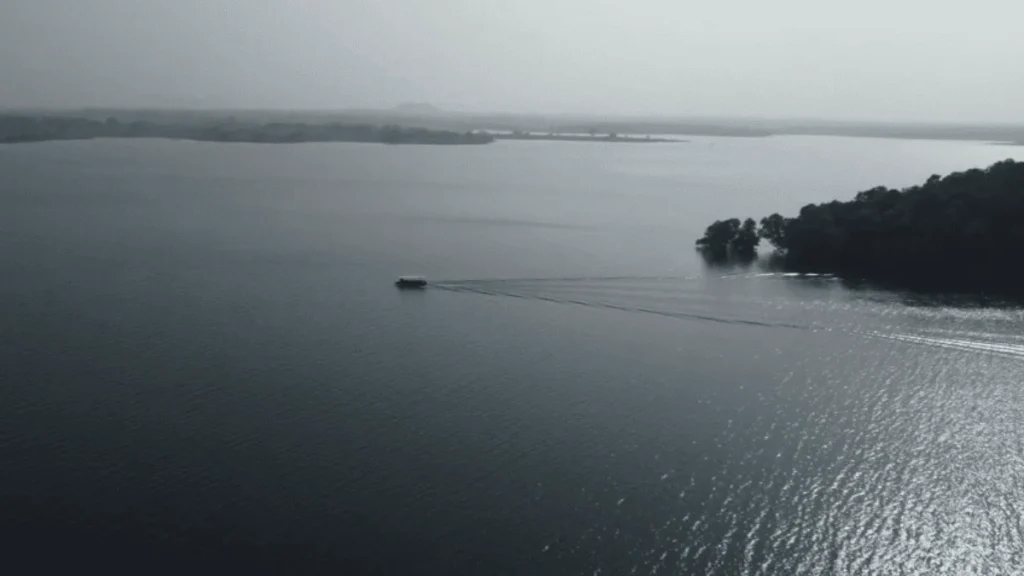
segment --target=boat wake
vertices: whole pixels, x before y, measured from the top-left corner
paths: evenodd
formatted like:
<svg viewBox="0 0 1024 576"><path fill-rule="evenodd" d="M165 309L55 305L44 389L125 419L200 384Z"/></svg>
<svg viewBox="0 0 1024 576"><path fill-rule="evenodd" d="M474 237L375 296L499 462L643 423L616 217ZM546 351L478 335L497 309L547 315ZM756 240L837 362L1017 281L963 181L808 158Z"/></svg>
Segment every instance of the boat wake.
<svg viewBox="0 0 1024 576"><path fill-rule="evenodd" d="M1024 359L1024 345L1002 343L980 340L940 338L907 334L888 334L877 332L872 332L867 334L873 337L908 343L968 352L981 352L1016 358Z"/></svg>
<svg viewBox="0 0 1024 576"><path fill-rule="evenodd" d="M732 318L688 312L667 310L647 307L618 304L610 302L567 297L562 297L540 294L534 294L462 285L457 286L449 285L437 285L433 287L454 292L462 292L550 302L560 304L570 304L589 307L637 313L641 313L681 319L701 320L726 324L740 324L756 326L777 328L810 329L810 327L782 322L773 322Z"/></svg>
<svg viewBox="0 0 1024 576"><path fill-rule="evenodd" d="M1000 317L1011 320L1019 316L1020 310L992 308L958 308L940 307L924 310L889 298L880 300L875 294L862 294L846 290L800 293L764 287L760 280L799 280L816 285L835 279L814 275L778 274L769 273L720 276L589 276L461 280L430 283L431 288L450 292L537 301L657 316L676 319L765 328L832 332L930 347L1024 359L1024 338L1015 335L1013 322L1004 322L1007 332L992 332L994 318ZM984 324L984 329L972 330L973 318Z"/></svg>

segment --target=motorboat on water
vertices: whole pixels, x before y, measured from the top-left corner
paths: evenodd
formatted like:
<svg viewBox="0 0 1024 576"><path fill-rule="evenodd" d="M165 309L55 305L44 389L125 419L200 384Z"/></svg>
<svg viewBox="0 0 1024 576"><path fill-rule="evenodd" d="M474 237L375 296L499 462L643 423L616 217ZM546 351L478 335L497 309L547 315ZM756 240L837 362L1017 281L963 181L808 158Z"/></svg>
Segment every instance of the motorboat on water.
<svg viewBox="0 0 1024 576"><path fill-rule="evenodd" d="M421 289L426 287L428 283L425 277L421 276L400 276L395 283L396 286L401 289Z"/></svg>

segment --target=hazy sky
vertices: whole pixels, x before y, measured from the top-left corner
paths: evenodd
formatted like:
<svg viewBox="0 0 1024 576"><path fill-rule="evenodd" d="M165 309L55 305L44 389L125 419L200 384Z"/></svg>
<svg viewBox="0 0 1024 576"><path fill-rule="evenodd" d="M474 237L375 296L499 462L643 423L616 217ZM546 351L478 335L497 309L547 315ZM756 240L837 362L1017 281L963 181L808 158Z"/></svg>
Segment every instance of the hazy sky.
<svg viewBox="0 0 1024 576"><path fill-rule="evenodd" d="M470 110L867 119L1024 122L1024 0L81 0L0 0L0 107L45 106L136 106L310 108L379 107L414 101Z"/></svg>

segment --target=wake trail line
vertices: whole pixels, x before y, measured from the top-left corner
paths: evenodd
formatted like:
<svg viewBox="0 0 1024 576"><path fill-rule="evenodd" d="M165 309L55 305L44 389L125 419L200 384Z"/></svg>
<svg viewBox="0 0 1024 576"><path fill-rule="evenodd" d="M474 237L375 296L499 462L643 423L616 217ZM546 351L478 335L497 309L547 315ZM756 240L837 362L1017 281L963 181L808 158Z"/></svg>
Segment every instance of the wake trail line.
<svg viewBox="0 0 1024 576"><path fill-rule="evenodd" d="M708 321L724 324L745 325L774 328L778 327L810 331L812 327L788 323L724 318L701 314L669 311L649 308L621 305L597 301L590 301L568 298L558 298L549 296L483 289L462 285L432 285L433 288L454 292L468 293L492 296L517 298L527 300L537 300L560 304L570 304L594 308L598 308L637 313L641 313L673 318Z"/></svg>
<svg viewBox="0 0 1024 576"><path fill-rule="evenodd" d="M604 282L637 281L689 281L707 278L703 276L573 276L571 277L549 277L515 278L472 279L454 280L444 280L431 284L436 287L449 287L502 284L540 284L563 283Z"/></svg>
<svg viewBox="0 0 1024 576"><path fill-rule="evenodd" d="M839 280L833 274L764 272L742 273L715 275L698 275L676 276L670 275L648 276L627 275L611 276L582 276L548 277L494 278L438 280L431 285L437 287L456 287L490 285L515 285L519 284L536 285L546 285L564 283L623 282L635 281L642 282L683 282L703 280L776 279Z"/></svg>
<svg viewBox="0 0 1024 576"><path fill-rule="evenodd" d="M975 340L932 337L898 333L889 333L843 328L832 328L821 326L802 325L784 322L776 322L730 318L694 313L671 311L645 307L624 305L607 302L555 297L537 294L528 294L473 285L468 283L430 284L431 288L450 292L541 301L565 305L572 305L634 313L647 314L670 318L711 322L720 324L753 326L767 328L781 328L817 332L821 331L834 332L871 339L895 341L907 344L967 352L979 353L1020 360L1024 360L1024 345L1005 344Z"/></svg>
<svg viewBox="0 0 1024 576"><path fill-rule="evenodd" d="M982 352L1019 359L1024 359L1024 346L972 340L925 337L906 334L887 334L876 332L866 334L872 337L893 340L907 343L924 345L968 352Z"/></svg>

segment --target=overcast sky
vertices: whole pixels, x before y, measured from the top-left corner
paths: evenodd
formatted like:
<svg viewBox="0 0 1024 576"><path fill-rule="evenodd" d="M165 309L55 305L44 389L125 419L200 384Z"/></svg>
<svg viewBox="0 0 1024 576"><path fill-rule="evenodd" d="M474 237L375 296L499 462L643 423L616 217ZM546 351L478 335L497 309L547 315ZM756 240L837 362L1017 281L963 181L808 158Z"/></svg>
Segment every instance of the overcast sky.
<svg viewBox="0 0 1024 576"><path fill-rule="evenodd" d="M337 109L425 102L462 110L705 116L804 117L850 119L1024 122L1024 0L79 0L0 0L0 107L145 106Z"/></svg>

